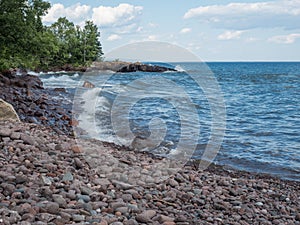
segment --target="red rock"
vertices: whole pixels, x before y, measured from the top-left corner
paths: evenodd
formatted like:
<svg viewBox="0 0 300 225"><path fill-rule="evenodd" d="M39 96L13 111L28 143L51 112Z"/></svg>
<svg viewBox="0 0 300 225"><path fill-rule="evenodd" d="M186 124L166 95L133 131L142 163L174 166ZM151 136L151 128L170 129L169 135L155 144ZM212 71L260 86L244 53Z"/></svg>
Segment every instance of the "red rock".
<svg viewBox="0 0 300 225"><path fill-rule="evenodd" d="M78 126L79 122L77 120L73 119L69 122L70 127L71 126Z"/></svg>
<svg viewBox="0 0 300 225"><path fill-rule="evenodd" d="M72 151L75 153L82 153L83 151L82 147L78 145L75 145L71 147Z"/></svg>

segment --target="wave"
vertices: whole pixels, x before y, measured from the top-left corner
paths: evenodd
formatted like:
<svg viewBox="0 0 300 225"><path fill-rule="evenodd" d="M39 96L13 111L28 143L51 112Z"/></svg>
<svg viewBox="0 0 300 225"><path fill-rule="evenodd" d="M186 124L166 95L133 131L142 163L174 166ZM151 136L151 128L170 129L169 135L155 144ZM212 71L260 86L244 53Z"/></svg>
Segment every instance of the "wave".
<svg viewBox="0 0 300 225"><path fill-rule="evenodd" d="M176 70L180 72L186 72L186 70L179 65L176 65L175 67L175 71Z"/></svg>
<svg viewBox="0 0 300 225"><path fill-rule="evenodd" d="M40 76L40 78L44 84L46 88L52 88L61 87L74 88L78 87L82 82L83 81L79 81L78 78L80 75L77 73L76 73L72 75L57 75L47 76L49 75Z"/></svg>

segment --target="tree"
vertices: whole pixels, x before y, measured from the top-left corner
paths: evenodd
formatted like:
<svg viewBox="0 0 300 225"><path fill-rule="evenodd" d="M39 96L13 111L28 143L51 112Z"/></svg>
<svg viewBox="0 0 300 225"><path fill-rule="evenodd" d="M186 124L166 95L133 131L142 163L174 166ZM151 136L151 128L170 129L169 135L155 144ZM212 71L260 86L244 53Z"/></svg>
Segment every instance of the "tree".
<svg viewBox="0 0 300 225"><path fill-rule="evenodd" d="M48 69L52 67L59 67L67 64L71 64L75 66L88 65L103 54L99 39L100 35L97 26L90 21L86 22L83 28L76 26L71 22L65 18L59 18L54 24L49 27L44 26L42 22L42 16L46 15L47 11L50 7L50 3L40 0L0 0L0 71L15 67L30 69Z"/></svg>
<svg viewBox="0 0 300 225"><path fill-rule="evenodd" d="M84 62L91 62L96 60L102 56L103 54L101 44L99 40L100 36L100 34L96 25L94 25L92 21L86 21L83 31L83 35L84 57Z"/></svg>
<svg viewBox="0 0 300 225"><path fill-rule="evenodd" d="M45 15L45 14L50 7L50 4L41 0L0 0L0 54L1 58L0 63L0 70L7 69L11 67L21 67L30 68L34 67L36 58L34 46L38 47L38 35L42 28L41 16Z"/></svg>

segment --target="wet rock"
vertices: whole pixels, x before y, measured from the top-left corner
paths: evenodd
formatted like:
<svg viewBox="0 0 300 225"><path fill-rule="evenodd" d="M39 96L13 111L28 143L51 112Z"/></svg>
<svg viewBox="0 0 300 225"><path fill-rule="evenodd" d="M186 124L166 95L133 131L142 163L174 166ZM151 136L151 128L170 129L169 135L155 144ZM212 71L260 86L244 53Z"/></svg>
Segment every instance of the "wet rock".
<svg viewBox="0 0 300 225"><path fill-rule="evenodd" d="M95 85L88 81L84 81L84 83L82 87L87 88L95 88Z"/></svg>

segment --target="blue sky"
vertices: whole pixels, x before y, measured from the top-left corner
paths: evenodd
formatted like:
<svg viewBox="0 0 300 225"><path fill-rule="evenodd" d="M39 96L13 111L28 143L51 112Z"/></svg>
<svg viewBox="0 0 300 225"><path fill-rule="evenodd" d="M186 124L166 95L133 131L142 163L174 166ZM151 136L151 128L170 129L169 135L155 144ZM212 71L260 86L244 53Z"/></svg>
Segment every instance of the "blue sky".
<svg viewBox="0 0 300 225"><path fill-rule="evenodd" d="M101 34L101 41L104 52L108 52L120 46L139 41L162 41L181 46L191 51L201 59L205 61L300 61L300 0L247 1L237 0L189 0L185 1L175 0L152 1L148 0L105 0L80 0L51 0L52 7L44 20L45 25L55 21L59 16L65 16L76 24L82 25L85 20L93 20L99 27Z"/></svg>

